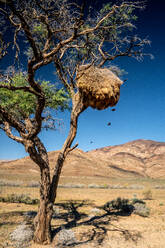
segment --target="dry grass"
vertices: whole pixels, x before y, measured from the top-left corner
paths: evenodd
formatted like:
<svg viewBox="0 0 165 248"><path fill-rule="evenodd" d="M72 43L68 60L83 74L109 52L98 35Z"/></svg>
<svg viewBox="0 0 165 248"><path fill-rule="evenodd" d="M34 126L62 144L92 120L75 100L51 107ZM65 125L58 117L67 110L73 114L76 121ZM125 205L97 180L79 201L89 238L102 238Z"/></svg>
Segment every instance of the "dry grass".
<svg viewBox="0 0 165 248"><path fill-rule="evenodd" d="M67 225L67 227L75 233L77 244L73 247L84 248L89 248L101 246L105 248L164 248L165 213L165 190L161 189L152 189L153 200L147 200L146 203L151 210L151 214L147 219L133 214L129 216L115 215L113 214L105 216L104 211L93 213L91 215L91 210L100 206L111 200L115 199L118 197L132 199L136 193L137 198L143 198L143 189L140 190L136 189L132 190L128 189L110 189L80 188L59 188L56 202L60 211L59 218L53 218L52 225L57 232L51 245L47 246L35 245L32 242L30 248L51 248L58 247L58 232L61 225ZM30 211L37 211L37 205L31 205L8 203L0 203L0 247L9 237L9 233L15 229L24 219L23 213ZM25 188L21 187L2 187L1 195L5 195L13 193L21 194L25 192ZM33 198L37 198L39 195L37 188L26 188L26 195L28 194ZM72 201L76 206L76 212L71 214L68 213L67 204L68 201ZM145 187L152 186L151 182L142 182ZM75 223L72 221L76 215ZM98 181L103 184L103 179ZM63 218L62 216L67 216L67 218ZM117 183L114 179L113 183ZM94 219L91 221L92 215Z"/></svg>

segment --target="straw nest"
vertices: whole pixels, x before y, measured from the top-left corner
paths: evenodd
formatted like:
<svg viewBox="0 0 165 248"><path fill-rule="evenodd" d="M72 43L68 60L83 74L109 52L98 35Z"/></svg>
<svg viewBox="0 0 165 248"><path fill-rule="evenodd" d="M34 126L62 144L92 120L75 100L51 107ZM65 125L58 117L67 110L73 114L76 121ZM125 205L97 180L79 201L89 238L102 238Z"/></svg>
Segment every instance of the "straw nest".
<svg viewBox="0 0 165 248"><path fill-rule="evenodd" d="M117 104L118 101L120 96L120 87L123 82L111 71L108 69L104 69L92 66L86 65L84 65L79 67L79 69L77 73L77 86L79 90L79 91L83 96L84 104L86 107L90 106L99 110L106 109L107 107L111 107Z"/></svg>

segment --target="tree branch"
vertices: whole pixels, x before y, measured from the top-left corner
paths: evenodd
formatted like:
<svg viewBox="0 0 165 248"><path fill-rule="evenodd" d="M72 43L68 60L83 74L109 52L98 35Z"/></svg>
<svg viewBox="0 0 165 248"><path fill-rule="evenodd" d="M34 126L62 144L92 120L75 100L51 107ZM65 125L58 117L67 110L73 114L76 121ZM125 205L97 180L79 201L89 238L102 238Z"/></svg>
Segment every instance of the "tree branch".
<svg viewBox="0 0 165 248"><path fill-rule="evenodd" d="M17 142L24 144L23 139L20 137L13 135L11 131L9 123L5 121L4 124L4 128L1 127L1 129L3 129L9 138L10 138L16 141Z"/></svg>
<svg viewBox="0 0 165 248"><path fill-rule="evenodd" d="M15 118L10 114L1 106L0 107L0 115L2 119L6 122L10 124L10 126L14 127L20 134L24 134L26 132L25 130L25 126L20 122L15 119L17 118Z"/></svg>
<svg viewBox="0 0 165 248"><path fill-rule="evenodd" d="M73 142L77 132L77 124L79 115L83 112L86 108L83 103L83 99L82 98L79 94L79 92L72 96L73 105L71 115L70 124L70 128L68 136L65 141L61 150L58 156L57 162L55 167L52 179L50 194L51 199L52 203L53 203L56 197L57 186L58 184L59 179L64 161L68 153L72 151L76 146L77 148L77 144L71 148L71 146Z"/></svg>
<svg viewBox="0 0 165 248"><path fill-rule="evenodd" d="M10 9L13 13L14 15L18 17L21 23L21 27L22 27L25 33L28 40L33 51L34 55L37 60L41 58L41 55L39 50L35 42L32 34L30 30L30 28L28 24L25 20L25 19L21 13L15 9L14 5L12 1L8 1L7 3Z"/></svg>
<svg viewBox="0 0 165 248"><path fill-rule="evenodd" d="M13 91L22 90L25 92L28 92L34 95L38 96L41 94L39 94L30 88L31 87L25 86L19 86L5 85L1 85L0 83L0 89L5 89Z"/></svg>
<svg viewBox="0 0 165 248"><path fill-rule="evenodd" d="M58 73L59 77L63 83L66 88L70 91L71 89L71 87L69 83L68 83L66 78L65 75L64 69L62 67L62 63L61 65L60 59L56 58L58 57L56 55L54 62Z"/></svg>
<svg viewBox="0 0 165 248"><path fill-rule="evenodd" d="M138 59L142 57L143 55L142 50L143 46L150 43L150 41L146 39L141 40L141 39L135 36L130 39L130 41L129 41L126 39L125 39L121 42L124 42L129 43L127 47L126 47L124 51L120 51L117 46L115 48L116 50L114 54L109 54L108 52L104 52L101 48L102 44L101 42L99 46L99 51L102 57L102 60L98 66L101 67L105 64L106 61L112 61L119 57L128 56L126 57L131 57L135 56ZM144 54L147 55L152 56L149 54ZM138 50L134 50L137 48L138 48Z"/></svg>

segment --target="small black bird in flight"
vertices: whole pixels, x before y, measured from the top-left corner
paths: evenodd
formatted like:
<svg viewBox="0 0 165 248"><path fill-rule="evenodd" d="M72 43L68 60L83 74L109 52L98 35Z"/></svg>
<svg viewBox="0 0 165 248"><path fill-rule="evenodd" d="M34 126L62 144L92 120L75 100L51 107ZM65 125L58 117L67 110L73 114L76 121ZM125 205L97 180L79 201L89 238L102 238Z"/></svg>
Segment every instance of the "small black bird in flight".
<svg viewBox="0 0 165 248"><path fill-rule="evenodd" d="M116 111L116 109L114 108L112 109L110 110L112 111Z"/></svg>
<svg viewBox="0 0 165 248"><path fill-rule="evenodd" d="M110 126L111 124L111 122L109 122L108 121L107 126Z"/></svg>

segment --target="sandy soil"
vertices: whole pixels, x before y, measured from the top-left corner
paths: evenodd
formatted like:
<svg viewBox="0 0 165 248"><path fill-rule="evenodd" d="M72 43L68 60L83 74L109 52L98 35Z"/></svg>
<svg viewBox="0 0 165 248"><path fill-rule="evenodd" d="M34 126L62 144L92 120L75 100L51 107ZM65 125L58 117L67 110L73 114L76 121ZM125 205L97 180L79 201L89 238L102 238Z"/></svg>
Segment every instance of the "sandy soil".
<svg viewBox="0 0 165 248"><path fill-rule="evenodd" d="M165 247L164 239L165 227L165 190L152 190L153 196L153 200L147 200L146 204L151 210L150 216L146 218L133 214L127 216L117 215L113 213L109 215L105 215L105 212L98 208L109 201L118 197L132 199L136 193L136 198L142 198L143 190L109 189L74 189L64 188L58 190L57 204L55 208L58 210L57 218L55 217L52 222L52 227L56 230L56 234L51 245L47 246L36 245L31 243L30 248L48 248L63 247L59 245L60 226L68 224L68 230L74 232L76 242L73 247L82 248L102 247L105 248L163 248ZM17 225L24 221L24 217L23 213L29 211L37 211L37 206L12 203L0 203L0 247L5 247L4 244L9 240L9 233L15 229ZM38 197L38 188L19 188L3 187L0 195L4 195L14 193L29 193L33 198ZM67 208L68 201L72 201L75 205L76 212L71 214ZM66 245L65 247L71 247Z"/></svg>

